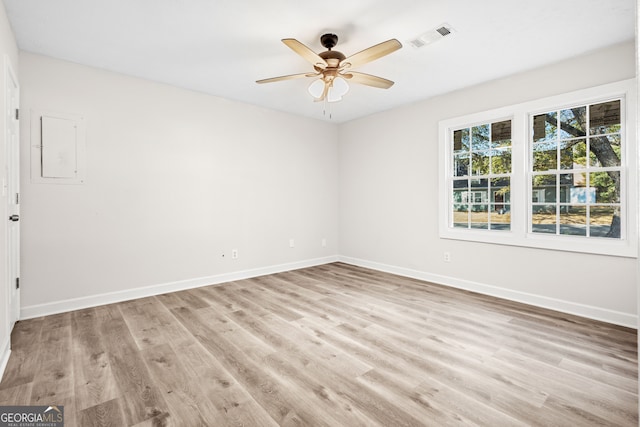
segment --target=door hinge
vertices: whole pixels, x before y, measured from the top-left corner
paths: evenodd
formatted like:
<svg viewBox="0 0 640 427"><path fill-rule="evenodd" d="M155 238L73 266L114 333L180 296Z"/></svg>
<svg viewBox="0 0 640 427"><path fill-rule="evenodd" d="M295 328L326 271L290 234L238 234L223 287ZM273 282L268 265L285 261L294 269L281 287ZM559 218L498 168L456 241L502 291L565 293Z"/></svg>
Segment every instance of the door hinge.
<svg viewBox="0 0 640 427"><path fill-rule="evenodd" d="M20 277L16 278L16 289L19 289L20 287L20 278L18 278Z"/></svg>
<svg viewBox="0 0 640 427"><path fill-rule="evenodd" d="M19 204L20 202L20 200L19 193L16 193L16 202L14 203Z"/></svg>
<svg viewBox="0 0 640 427"><path fill-rule="evenodd" d="M15 119L18 120L19 120L19 109L16 109L15 112Z"/></svg>

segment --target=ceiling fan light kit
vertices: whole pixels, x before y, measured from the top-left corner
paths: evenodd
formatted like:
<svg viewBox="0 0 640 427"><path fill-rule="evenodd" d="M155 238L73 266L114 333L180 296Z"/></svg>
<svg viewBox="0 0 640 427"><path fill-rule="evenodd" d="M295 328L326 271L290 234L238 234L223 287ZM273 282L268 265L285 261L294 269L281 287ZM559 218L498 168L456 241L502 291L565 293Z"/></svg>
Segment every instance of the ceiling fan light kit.
<svg viewBox="0 0 640 427"><path fill-rule="evenodd" d="M349 90L349 86L345 79L341 77L335 77L331 82L326 94L326 102L336 102L342 100L342 98ZM321 101L325 88L326 83L321 77L310 84L308 88L309 93L318 101Z"/></svg>
<svg viewBox="0 0 640 427"><path fill-rule="evenodd" d="M390 88L395 82L377 76L351 71L352 69L373 61L389 54L401 48L402 44L397 39L391 39L366 49L348 57L339 51L331 50L337 45L338 37L334 34L323 34L320 39L321 43L327 50L320 53L316 53L296 39L285 39L281 41L313 66L315 72L302 73L259 80L256 82L260 84L292 79L310 77L317 77L308 88L309 93L314 97L315 101L335 102L340 101L349 90L348 82L386 89Z"/></svg>

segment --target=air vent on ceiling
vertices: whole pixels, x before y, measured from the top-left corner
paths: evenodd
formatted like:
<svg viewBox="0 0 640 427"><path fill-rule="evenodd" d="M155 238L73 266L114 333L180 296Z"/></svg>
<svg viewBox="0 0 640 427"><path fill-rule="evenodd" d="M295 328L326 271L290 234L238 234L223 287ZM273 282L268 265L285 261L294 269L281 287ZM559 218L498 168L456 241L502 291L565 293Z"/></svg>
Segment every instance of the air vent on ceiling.
<svg viewBox="0 0 640 427"><path fill-rule="evenodd" d="M443 24L420 35L409 42L412 46L416 48L420 48L433 43L443 38L452 34L453 30L451 26L447 24Z"/></svg>
<svg viewBox="0 0 640 427"><path fill-rule="evenodd" d="M446 27L442 26L442 27L436 29L437 32L443 37L448 35L451 34L451 30Z"/></svg>

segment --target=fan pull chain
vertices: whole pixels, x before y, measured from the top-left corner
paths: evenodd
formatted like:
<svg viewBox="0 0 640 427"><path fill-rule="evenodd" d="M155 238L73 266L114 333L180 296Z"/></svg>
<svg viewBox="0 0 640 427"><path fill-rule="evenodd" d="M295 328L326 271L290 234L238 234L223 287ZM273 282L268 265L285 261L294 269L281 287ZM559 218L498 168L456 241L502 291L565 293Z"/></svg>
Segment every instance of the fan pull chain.
<svg viewBox="0 0 640 427"><path fill-rule="evenodd" d="M328 102L326 97L323 102L323 115L326 116L327 114L327 109L328 111L329 118L331 121L332 117L332 114L331 103Z"/></svg>

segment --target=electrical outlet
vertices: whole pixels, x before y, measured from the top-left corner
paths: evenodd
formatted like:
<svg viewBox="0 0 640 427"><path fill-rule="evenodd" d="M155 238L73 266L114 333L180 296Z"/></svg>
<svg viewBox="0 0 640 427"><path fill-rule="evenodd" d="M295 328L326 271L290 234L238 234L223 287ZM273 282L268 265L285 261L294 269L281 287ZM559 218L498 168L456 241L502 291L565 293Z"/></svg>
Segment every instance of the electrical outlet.
<svg viewBox="0 0 640 427"><path fill-rule="evenodd" d="M444 262L451 262L451 256L450 252L444 252L443 256Z"/></svg>
<svg viewBox="0 0 640 427"><path fill-rule="evenodd" d="M324 237L321 241L321 245L322 247L326 247L327 245L327 239L325 238Z"/></svg>
<svg viewBox="0 0 640 427"><path fill-rule="evenodd" d="M238 257L238 250L236 249L232 249L231 253L232 255L232 259L237 259Z"/></svg>
<svg viewBox="0 0 640 427"><path fill-rule="evenodd" d="M295 247L295 242L293 238L292 238L290 239L289 240L289 247L291 248Z"/></svg>

